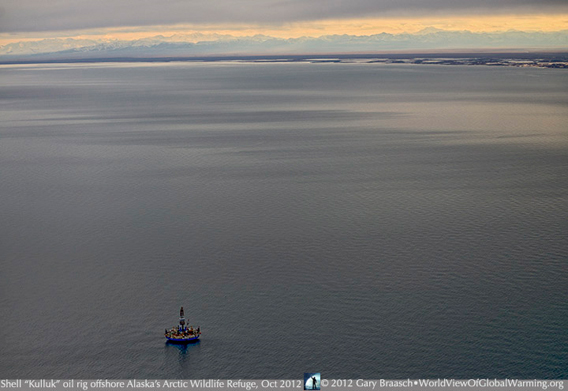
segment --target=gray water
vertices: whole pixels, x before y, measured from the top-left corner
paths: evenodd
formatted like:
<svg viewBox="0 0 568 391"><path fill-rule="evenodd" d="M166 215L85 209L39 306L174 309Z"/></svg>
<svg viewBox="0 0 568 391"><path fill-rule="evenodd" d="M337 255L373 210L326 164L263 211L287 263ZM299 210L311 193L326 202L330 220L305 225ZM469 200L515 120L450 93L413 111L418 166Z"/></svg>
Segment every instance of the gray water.
<svg viewBox="0 0 568 391"><path fill-rule="evenodd" d="M459 66L360 64L322 64L172 63L168 64L101 64L2 66L0 76L0 378L302 378L304 372L321 372L323 378L568 378L568 74L565 70ZM202 341L185 347L165 343L162 330L176 325L180 305L191 323L202 327Z"/></svg>

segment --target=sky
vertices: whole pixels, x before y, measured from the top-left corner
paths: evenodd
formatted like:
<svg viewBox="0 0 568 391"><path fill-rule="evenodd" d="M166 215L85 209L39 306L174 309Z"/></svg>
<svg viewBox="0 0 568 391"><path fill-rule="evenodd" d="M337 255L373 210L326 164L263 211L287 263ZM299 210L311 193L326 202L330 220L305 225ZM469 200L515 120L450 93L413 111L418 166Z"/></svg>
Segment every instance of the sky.
<svg viewBox="0 0 568 391"><path fill-rule="evenodd" d="M280 38L317 37L336 34L364 36L383 33L396 34L416 34L429 28L447 31L491 32L522 31L531 33L568 31L568 0L95 0L1 0L0 5L0 46L12 43L36 41L47 39L67 39L131 40L159 36L169 37L185 33L187 40L211 39L217 35L230 35L234 37L253 36L259 34Z"/></svg>

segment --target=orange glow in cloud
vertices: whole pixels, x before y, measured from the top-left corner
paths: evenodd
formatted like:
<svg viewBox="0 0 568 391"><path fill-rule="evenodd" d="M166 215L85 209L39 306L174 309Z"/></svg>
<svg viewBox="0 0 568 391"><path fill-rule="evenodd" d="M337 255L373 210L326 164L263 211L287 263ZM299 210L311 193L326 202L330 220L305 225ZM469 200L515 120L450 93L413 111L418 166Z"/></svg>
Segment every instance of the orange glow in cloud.
<svg viewBox="0 0 568 391"><path fill-rule="evenodd" d="M342 20L331 20L325 21L297 23L286 26L288 28L280 30L284 35L288 34L290 37L327 35L334 34L367 35L379 34L383 32L392 34L409 33L416 33L426 28L435 28L448 31L454 31L467 30L473 32L492 32L512 30L527 31L527 32L538 31L546 32L568 30L568 15L514 15L500 16L449 16L414 18L377 18ZM279 31L275 30L271 35L278 36Z"/></svg>
<svg viewBox="0 0 568 391"><path fill-rule="evenodd" d="M215 34L239 37L260 34L279 38L318 37L324 35L342 34L357 35L370 35L384 33L396 34L407 33L417 33L426 28L434 28L449 31L494 32L512 30L531 32L539 31L546 32L568 30L568 14L531 15L491 15L469 16L450 16L444 15L419 18L369 18L311 21L280 24L251 25L197 24L158 26L147 26L44 33L30 33L0 34L0 45L21 41L28 41L49 38L69 38L119 40L132 40L158 36L170 37L176 35L195 35L195 37L188 36L183 40L192 41L215 39Z"/></svg>

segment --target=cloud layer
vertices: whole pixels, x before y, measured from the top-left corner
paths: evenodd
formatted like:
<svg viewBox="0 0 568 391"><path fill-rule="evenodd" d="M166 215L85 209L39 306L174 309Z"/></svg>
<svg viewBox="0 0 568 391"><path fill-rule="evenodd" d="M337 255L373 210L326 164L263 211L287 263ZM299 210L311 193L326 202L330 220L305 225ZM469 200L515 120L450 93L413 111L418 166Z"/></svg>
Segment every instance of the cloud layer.
<svg viewBox="0 0 568 391"><path fill-rule="evenodd" d="M204 23L284 23L313 20L355 18L385 16L411 16L465 14L526 13L537 12L541 13L568 12L568 2L564 0L194 0L190 1L176 0L49 0L4 0L0 9L0 32L6 33L11 32L54 31L73 29L160 25L187 23L199 24Z"/></svg>

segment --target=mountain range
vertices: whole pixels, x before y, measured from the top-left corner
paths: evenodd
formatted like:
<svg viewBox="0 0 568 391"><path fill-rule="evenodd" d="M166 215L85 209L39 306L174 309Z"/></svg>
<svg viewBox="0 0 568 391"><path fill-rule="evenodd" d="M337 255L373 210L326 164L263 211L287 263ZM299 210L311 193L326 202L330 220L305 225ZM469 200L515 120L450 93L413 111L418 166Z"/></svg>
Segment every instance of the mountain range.
<svg viewBox="0 0 568 391"><path fill-rule="evenodd" d="M160 35L134 40L84 39L70 38L15 42L0 47L0 61L71 60L105 58L109 59L212 56L263 55L334 54L376 53L388 51L410 51L482 49L511 49L568 50L568 30L553 32L530 32L516 31L494 32L447 31L433 28L428 28L414 34L405 33L399 34L383 33L363 36L349 35L327 35L319 37L279 38L263 35L241 37L215 34L178 34L167 37Z"/></svg>

